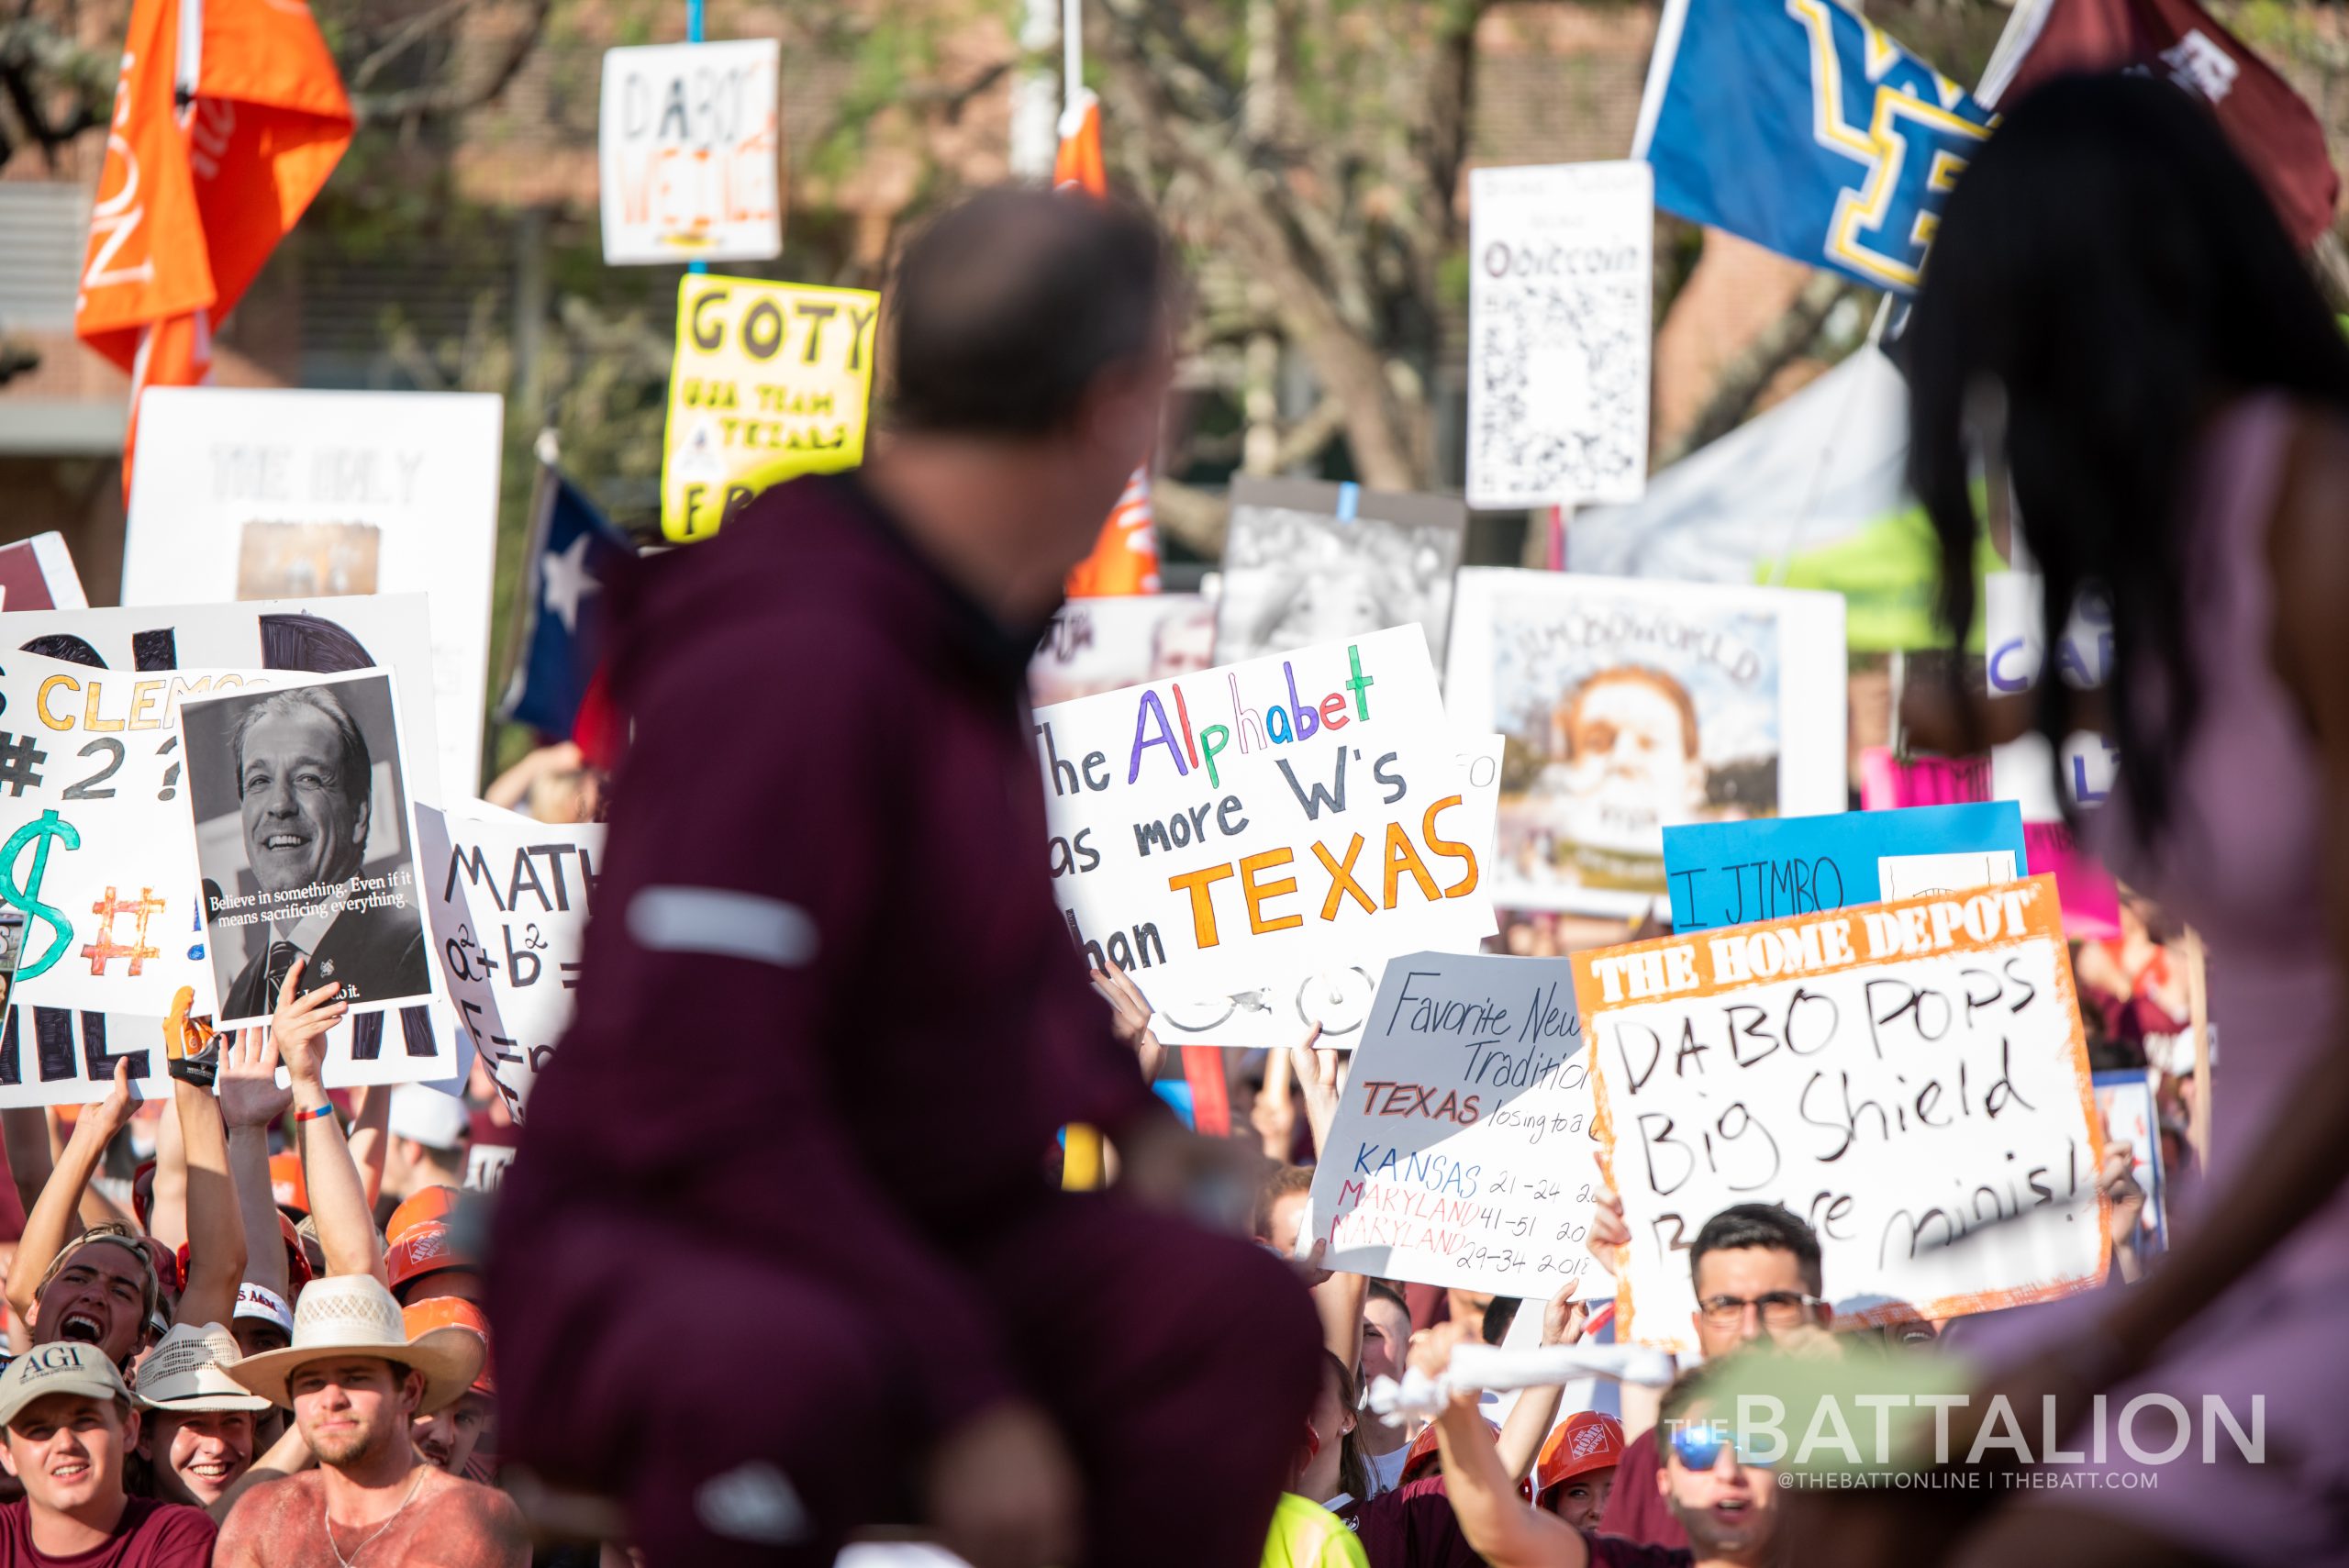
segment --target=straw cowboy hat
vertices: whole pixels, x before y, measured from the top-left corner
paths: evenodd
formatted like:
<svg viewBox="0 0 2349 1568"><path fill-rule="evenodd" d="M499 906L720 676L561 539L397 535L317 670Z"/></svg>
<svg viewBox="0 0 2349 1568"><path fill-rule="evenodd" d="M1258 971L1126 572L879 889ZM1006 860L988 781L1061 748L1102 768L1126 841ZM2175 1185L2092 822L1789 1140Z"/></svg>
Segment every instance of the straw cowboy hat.
<svg viewBox="0 0 2349 1568"><path fill-rule="evenodd" d="M141 1401L159 1409L183 1411L266 1410L271 1403L239 1385L228 1372L239 1359L237 1342L228 1329L216 1323L200 1326L184 1323L174 1326L139 1367L136 1392Z"/></svg>
<svg viewBox="0 0 2349 1568"><path fill-rule="evenodd" d="M334 1275L314 1281L303 1289L296 1304L292 1342L288 1348L250 1356L227 1369L235 1381L274 1404L291 1407L288 1378L301 1364L334 1357L378 1357L413 1368L426 1376L426 1389L417 1412L426 1415L446 1407L463 1395L478 1374L485 1351L480 1336L463 1328L438 1328L411 1339L405 1329L401 1308L385 1287L371 1275Z"/></svg>

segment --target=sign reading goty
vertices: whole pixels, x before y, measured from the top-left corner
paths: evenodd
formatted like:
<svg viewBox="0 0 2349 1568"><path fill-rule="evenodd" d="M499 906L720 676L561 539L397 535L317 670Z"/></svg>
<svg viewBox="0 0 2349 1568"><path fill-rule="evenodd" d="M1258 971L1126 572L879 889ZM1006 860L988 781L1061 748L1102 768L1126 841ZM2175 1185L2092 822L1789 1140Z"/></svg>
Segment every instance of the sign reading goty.
<svg viewBox="0 0 2349 1568"><path fill-rule="evenodd" d="M2048 1298L2092 1284L2103 1275L2107 1232L2097 1182L2103 1144L2053 877L1938 895L1577 954L1571 962L1590 1040L1602 1153L1631 1232L1619 1297L1619 1323L1639 1342L1691 1350L1696 1304L1687 1251L1708 1218L1737 1203L1778 1203L1810 1224L1823 1246L1825 1284L1840 1315L1876 1322L1951 1316Z"/></svg>
<svg viewBox="0 0 2349 1568"><path fill-rule="evenodd" d="M1494 929L1480 846L1468 838L1467 782L1457 736L1445 719L1424 639L1411 626L1038 709L1033 736L1046 796L1052 884L1073 938L1093 967L1111 960L1164 995L1200 995L1260 984L1263 977L1423 949L1468 951Z"/></svg>
<svg viewBox="0 0 2349 1568"><path fill-rule="evenodd" d="M1586 1228L1597 1173L1586 1053L1571 993L1569 961L1420 952L1390 961L1351 1070L1311 1194L1311 1237L1328 1242L1330 1269L1539 1300L1573 1280L1594 1280Z"/></svg>

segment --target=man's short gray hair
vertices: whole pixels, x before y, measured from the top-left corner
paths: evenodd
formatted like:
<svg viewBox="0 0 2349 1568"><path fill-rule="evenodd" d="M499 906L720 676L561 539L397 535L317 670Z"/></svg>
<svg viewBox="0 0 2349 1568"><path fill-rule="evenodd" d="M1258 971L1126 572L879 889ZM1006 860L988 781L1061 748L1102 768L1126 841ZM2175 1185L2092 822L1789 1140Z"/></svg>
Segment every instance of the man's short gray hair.
<svg viewBox="0 0 2349 1568"><path fill-rule="evenodd" d="M240 802L244 794L244 749L249 731L266 717L293 716L297 710L306 709L326 718L336 731L340 752L337 784L354 811L368 802L372 792L372 761L364 735L331 687L304 684L274 691L243 709L234 723L230 736Z"/></svg>

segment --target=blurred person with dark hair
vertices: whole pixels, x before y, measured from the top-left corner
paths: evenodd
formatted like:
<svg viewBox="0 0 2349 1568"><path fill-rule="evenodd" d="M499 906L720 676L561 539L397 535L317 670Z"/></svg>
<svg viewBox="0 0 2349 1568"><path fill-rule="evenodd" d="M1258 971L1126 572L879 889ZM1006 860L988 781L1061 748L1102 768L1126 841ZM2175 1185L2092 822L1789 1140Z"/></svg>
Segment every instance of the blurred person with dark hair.
<svg viewBox="0 0 2349 1568"><path fill-rule="evenodd" d="M1184 1215L1245 1201L1251 1177L1157 1102L1090 986L1039 856L1044 817L1040 751L1023 698L1030 651L1157 428L1173 361L1172 259L1148 219L1111 205L1008 189L979 195L932 221L904 252L890 297L888 422L863 470L780 484L740 507L714 538L646 562L616 584L610 690L635 732L619 766L575 1021L539 1082L495 1217L489 1305L499 1332L500 1456L560 1486L617 1496L650 1565L829 1564L849 1531L887 1520L919 1522L977 1568L1243 1568L1256 1561L1314 1389L1315 1313L1290 1268L1260 1246L1208 1233ZM1061 1194L1044 1173L1057 1128L1096 1126L1118 1153L1119 1184L1106 1194ZM678 1356L678 1337L765 1352Z"/></svg>
<svg viewBox="0 0 2349 1568"><path fill-rule="evenodd" d="M2040 1349L1986 1389L2035 1413L2053 1396L2063 1422L2145 1394L2265 1400L2267 1441L2310 1462L2165 1466L2155 1487L2000 1493L1997 1517L1958 1545L1964 1560L2005 1565L2339 1561L2344 1524L2337 1436L2349 1393L2349 1042L2343 1039L2349 940L2349 344L2261 187L2200 100L2150 74L2054 80L2013 103L1951 193L1905 339L1910 386L1909 478L1939 536L1943 620L1961 637L1975 613L1980 474L2015 500L2014 524L2042 580L2047 648L2086 595L2109 611L2112 657L2106 688L2080 691L2050 670L2028 695L1991 702L1960 689L1913 689L1909 729L1919 745L1973 751L2033 730L2055 742L2092 730L2117 753L2118 784L2086 832L2118 876L2201 932L2210 947L2211 1013L2226 1018L2227 1090L2214 1100L2210 1164L2165 1262L2129 1291L2085 1296L2039 1314ZM1908 1556L1923 1562L1957 1538L1943 1528Z"/></svg>

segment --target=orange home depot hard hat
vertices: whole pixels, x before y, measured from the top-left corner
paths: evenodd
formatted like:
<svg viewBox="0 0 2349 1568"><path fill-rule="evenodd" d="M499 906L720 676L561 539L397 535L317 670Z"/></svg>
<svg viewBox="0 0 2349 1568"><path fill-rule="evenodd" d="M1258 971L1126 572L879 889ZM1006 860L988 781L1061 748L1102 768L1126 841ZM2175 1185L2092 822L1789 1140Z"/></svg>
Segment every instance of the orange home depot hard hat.
<svg viewBox="0 0 2349 1568"><path fill-rule="evenodd" d="M1552 1489L1580 1475L1618 1466L1626 1445L1623 1429L1615 1417L1585 1410L1577 1413L1553 1429L1541 1450L1536 1467L1537 1497L1546 1497Z"/></svg>
<svg viewBox="0 0 2349 1568"><path fill-rule="evenodd" d="M437 1221L414 1225L387 1249L385 1260L389 1286L395 1296L402 1295L408 1284L438 1272L479 1267L477 1260L460 1251L450 1226Z"/></svg>
<svg viewBox="0 0 2349 1568"><path fill-rule="evenodd" d="M1436 1427L1431 1423L1415 1439L1408 1451L1398 1485L1420 1479L1439 1473L1440 1457ZM1500 1429L1487 1419L1486 1423L1497 1441Z"/></svg>
<svg viewBox="0 0 2349 1568"><path fill-rule="evenodd" d="M431 1297L403 1307L403 1328L411 1340L433 1329L455 1327L464 1329L480 1335L485 1347L481 1371L468 1391L493 1399L496 1394L488 1351L492 1338L489 1319L475 1304L451 1297Z"/></svg>
<svg viewBox="0 0 2349 1568"><path fill-rule="evenodd" d="M306 1182L299 1154L290 1151L273 1155L268 1162L273 1199L282 1208L306 1215L309 1210Z"/></svg>
<svg viewBox="0 0 2349 1568"><path fill-rule="evenodd" d="M403 1202L393 1211L385 1229L387 1240L396 1244L409 1232L426 1224L446 1224L456 1213L460 1195L455 1188L445 1186L433 1186L420 1190Z"/></svg>

